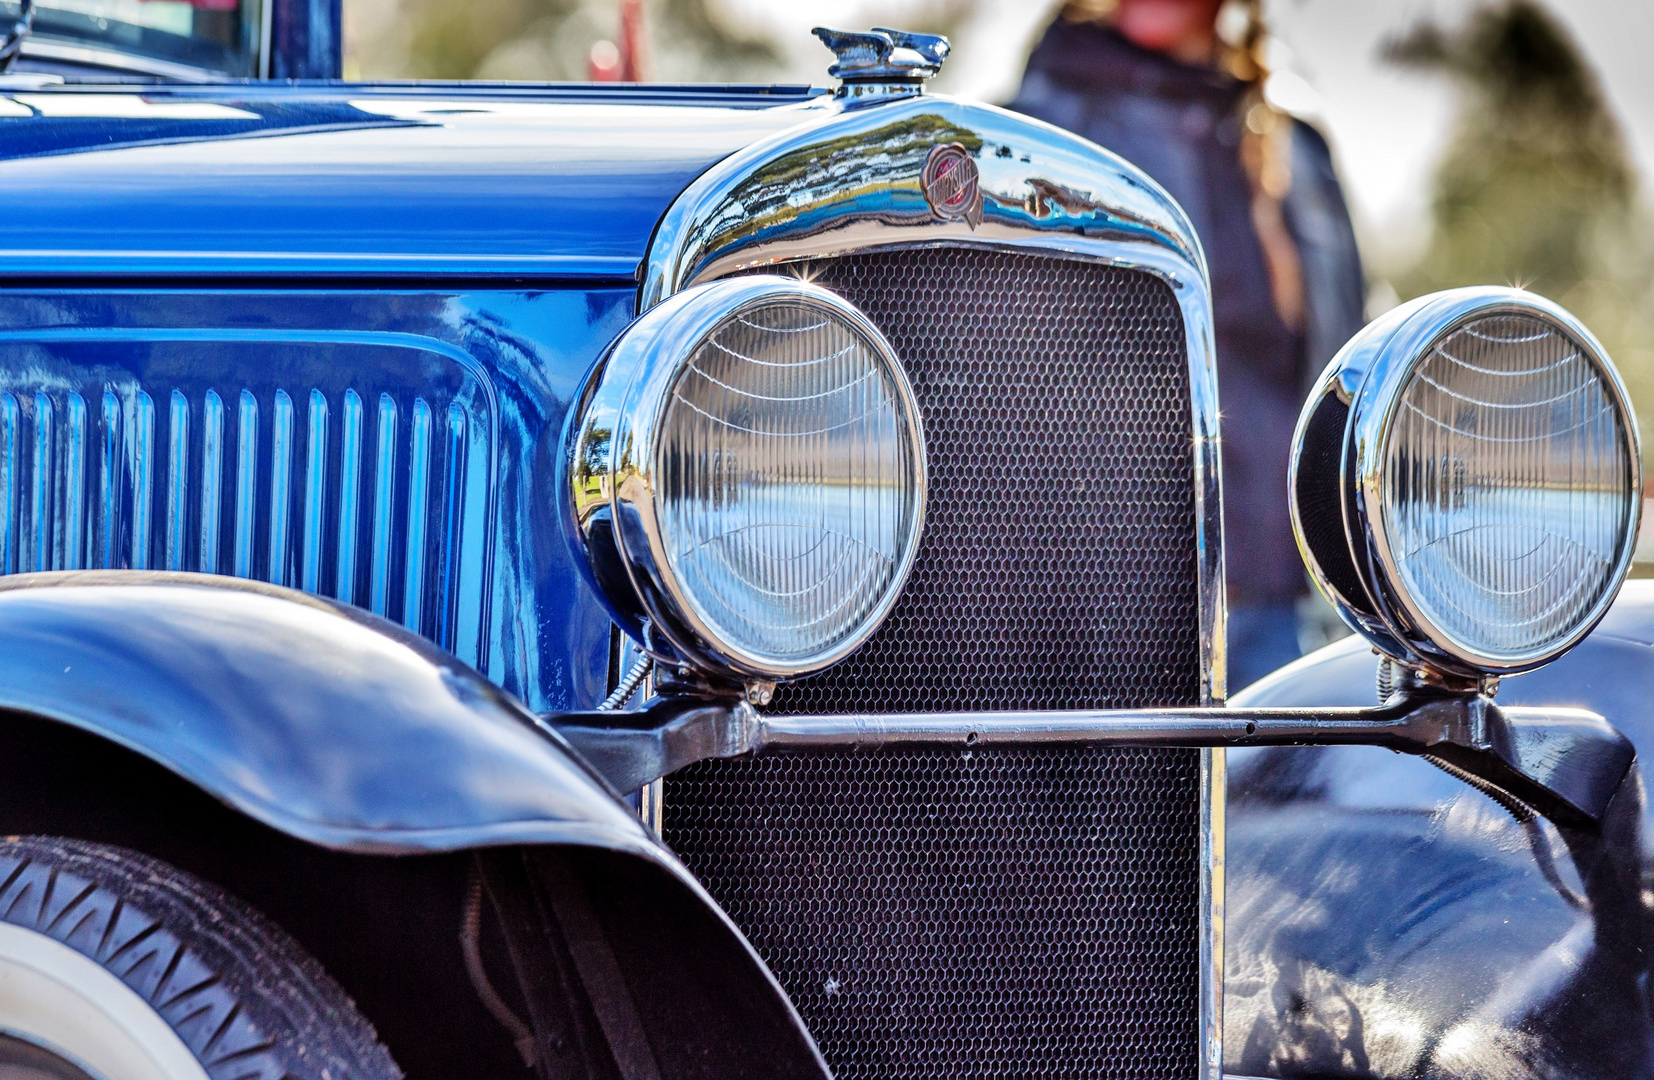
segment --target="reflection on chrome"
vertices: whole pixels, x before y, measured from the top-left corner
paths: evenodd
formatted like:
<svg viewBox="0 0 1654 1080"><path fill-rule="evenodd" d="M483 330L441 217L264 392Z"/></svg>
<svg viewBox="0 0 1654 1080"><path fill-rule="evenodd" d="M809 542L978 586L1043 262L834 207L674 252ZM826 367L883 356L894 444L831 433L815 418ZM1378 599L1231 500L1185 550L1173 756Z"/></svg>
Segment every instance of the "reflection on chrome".
<svg viewBox="0 0 1654 1080"><path fill-rule="evenodd" d="M1295 533L1317 585L1346 621L1385 654L1413 668L1469 679L1525 672L1554 659L1582 639L1606 612L1630 567L1640 514L1641 462L1635 419L1619 375L1593 335L1569 313L1544 298L1511 288L1473 287L1424 296L1378 319L1352 339L1322 374L1300 417L1291 467L1290 493Z"/></svg>
<svg viewBox="0 0 1654 1080"><path fill-rule="evenodd" d="M691 662L714 678L781 679L815 671L841 660L878 628L899 595L917 552L924 511L925 457L919 410L902 367L882 334L853 305L827 290L791 278L752 275L698 286L668 299L636 319L595 370L579 407L568 478L580 544L599 590L624 628L667 663Z"/></svg>

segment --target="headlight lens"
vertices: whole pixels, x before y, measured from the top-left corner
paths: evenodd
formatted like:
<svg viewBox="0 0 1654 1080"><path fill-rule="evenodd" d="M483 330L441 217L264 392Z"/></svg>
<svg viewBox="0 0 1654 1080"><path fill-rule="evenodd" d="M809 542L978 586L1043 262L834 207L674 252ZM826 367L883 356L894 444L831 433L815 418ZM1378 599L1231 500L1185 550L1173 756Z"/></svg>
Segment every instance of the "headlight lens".
<svg viewBox="0 0 1654 1080"><path fill-rule="evenodd" d="M1626 421L1608 376L1586 347L1549 321L1524 313L1499 313L1469 320L1434 345L1402 388L1386 448L1379 502L1389 549L1403 593L1419 619L1469 654L1517 664L1556 649L1618 584L1618 572L1637 502Z"/></svg>
<svg viewBox="0 0 1654 1080"><path fill-rule="evenodd" d="M673 651L704 666L765 678L784 678L820 669L847 655L875 629L893 605L915 557L923 518L926 468L919 414L905 375L889 345L861 313L832 293L791 279L756 276L717 282L686 291L646 313L620 338L589 394L574 452L576 513L589 540L600 531L603 503L613 510L614 546L636 592L637 606ZM593 473L607 473L601 498L593 498ZM609 407L612 401L612 438L601 437ZM603 455L581 457L586 446L604 446ZM588 551L601 580L602 552Z"/></svg>
<svg viewBox="0 0 1654 1080"><path fill-rule="evenodd" d="M1397 660L1464 677L1524 672L1556 658L1580 640L1605 614L1629 568L1641 510L1641 464L1637 428L1622 382L1590 331L1557 305L1519 290L1489 287L1453 290L1418 299L1380 318L1352 339L1323 373L1300 418L1289 485L1299 546L1318 585L1348 623Z"/></svg>
<svg viewBox="0 0 1654 1080"><path fill-rule="evenodd" d="M670 566L698 617L730 648L790 665L836 650L859 631L904 570L917 540L921 500L921 469L911 400L892 356L859 328L829 308L790 299L748 307L721 323L687 361L666 408L657 450L659 523Z"/></svg>

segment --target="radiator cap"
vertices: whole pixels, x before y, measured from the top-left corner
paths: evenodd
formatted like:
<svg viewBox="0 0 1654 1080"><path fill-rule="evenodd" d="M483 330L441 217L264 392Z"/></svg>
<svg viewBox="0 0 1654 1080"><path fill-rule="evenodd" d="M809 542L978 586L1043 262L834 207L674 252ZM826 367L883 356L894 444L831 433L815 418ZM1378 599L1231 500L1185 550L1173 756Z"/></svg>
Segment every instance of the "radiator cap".
<svg viewBox="0 0 1654 1080"><path fill-rule="evenodd" d="M836 96L843 98L905 96L922 92L923 82L939 72L951 49L949 41L945 36L913 33L887 28L876 28L866 32L844 31L818 27L812 31L838 58L828 69L829 75L842 80Z"/></svg>

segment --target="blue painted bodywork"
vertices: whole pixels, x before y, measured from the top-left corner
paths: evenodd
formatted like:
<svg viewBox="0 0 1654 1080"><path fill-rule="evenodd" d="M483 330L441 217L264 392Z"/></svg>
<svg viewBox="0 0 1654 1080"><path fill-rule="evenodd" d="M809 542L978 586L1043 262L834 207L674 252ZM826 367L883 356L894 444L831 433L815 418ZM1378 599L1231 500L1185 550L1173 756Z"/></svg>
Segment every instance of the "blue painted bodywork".
<svg viewBox="0 0 1654 1080"><path fill-rule="evenodd" d="M567 408L589 363L632 316L633 289L615 286L526 291L62 288L0 292L0 563L9 570L150 568L235 574L347 599L425 632L537 711L590 707L606 694L610 628L560 535L549 478Z"/></svg>
<svg viewBox="0 0 1654 1080"><path fill-rule="evenodd" d="M665 207L705 168L754 139L806 119L795 110L809 95L795 88L723 93L532 91L483 87L247 86L147 89L140 95L121 88L80 86L0 95L30 110L31 116L0 115L0 189L14 194L0 210L0 280L38 280L44 277L263 277L631 279Z"/></svg>
<svg viewBox="0 0 1654 1080"><path fill-rule="evenodd" d="M26 195L0 207L0 571L138 568L232 574L342 598L427 634L537 711L591 707L607 693L611 626L567 554L551 484L565 414L585 372L635 311L637 267L662 211L705 167L757 137L810 118L799 88L685 91L247 84L150 90L74 87L8 95L31 115L0 116L0 187Z"/></svg>

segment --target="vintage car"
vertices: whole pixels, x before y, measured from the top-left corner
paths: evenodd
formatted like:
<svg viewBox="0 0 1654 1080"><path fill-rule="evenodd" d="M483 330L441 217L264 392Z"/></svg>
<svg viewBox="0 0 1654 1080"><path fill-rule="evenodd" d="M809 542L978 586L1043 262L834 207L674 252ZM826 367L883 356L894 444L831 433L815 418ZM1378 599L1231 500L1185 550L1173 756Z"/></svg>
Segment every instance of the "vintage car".
<svg viewBox="0 0 1654 1080"><path fill-rule="evenodd" d="M0 53L0 1077L344 1078L1191 1077L1257 1075L1509 1075L1648 1071L1647 938L1635 745L1607 721L1645 707L1654 596L1621 592L1641 516L1641 447L1620 378L1590 331L1552 302L1509 288L1462 289L1409 302L1351 340L1306 402L1289 491L1307 567L1359 636L1226 701L1220 450L1209 285L1198 236L1162 189L1109 151L1008 111L924 93L948 42L898 31L824 32L836 87L337 83L338 8L322 0L206 4L163 26L145 5L18 7ZM1225 950L1227 747L1247 748L1237 792Z"/></svg>

